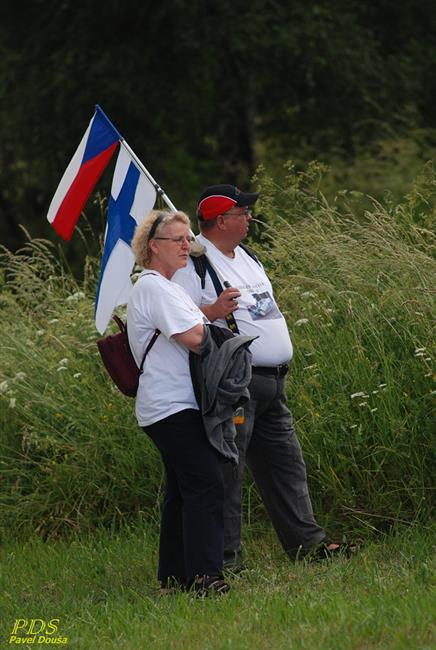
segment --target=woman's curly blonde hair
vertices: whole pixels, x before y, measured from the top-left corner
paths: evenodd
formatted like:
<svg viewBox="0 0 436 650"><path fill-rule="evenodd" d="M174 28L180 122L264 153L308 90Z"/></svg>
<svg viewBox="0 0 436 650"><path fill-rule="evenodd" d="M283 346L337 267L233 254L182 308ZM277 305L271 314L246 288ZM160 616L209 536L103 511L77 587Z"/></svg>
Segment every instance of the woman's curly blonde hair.
<svg viewBox="0 0 436 650"><path fill-rule="evenodd" d="M151 260L151 256L149 247L150 233L154 236L160 233L162 228L175 222L180 222L186 225L190 226L190 219L185 213L180 211L160 210L152 210L136 228L131 244L138 265L146 269ZM160 222L152 233L153 226L158 219Z"/></svg>

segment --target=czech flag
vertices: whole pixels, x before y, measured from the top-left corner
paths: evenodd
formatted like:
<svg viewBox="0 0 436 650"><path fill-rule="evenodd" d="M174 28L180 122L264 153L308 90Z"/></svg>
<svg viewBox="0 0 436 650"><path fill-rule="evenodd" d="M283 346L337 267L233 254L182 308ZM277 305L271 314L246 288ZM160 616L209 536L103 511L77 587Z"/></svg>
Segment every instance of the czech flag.
<svg viewBox="0 0 436 650"><path fill-rule="evenodd" d="M77 149L64 174L53 198L48 211L47 218L58 234L65 240L71 239L72 234L85 204L89 196L110 160L120 140L121 136L97 104L95 113Z"/></svg>

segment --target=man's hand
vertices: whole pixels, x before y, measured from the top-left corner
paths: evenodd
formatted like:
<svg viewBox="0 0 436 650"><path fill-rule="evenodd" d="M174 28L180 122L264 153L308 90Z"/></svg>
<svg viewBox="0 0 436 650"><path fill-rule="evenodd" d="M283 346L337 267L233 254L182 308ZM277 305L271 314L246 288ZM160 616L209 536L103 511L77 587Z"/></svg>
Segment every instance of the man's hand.
<svg viewBox="0 0 436 650"><path fill-rule="evenodd" d="M219 318L225 318L226 315L233 312L238 309L238 305L237 298L241 296L240 292L237 288L229 287L224 289L217 299L216 302L204 305L201 305L200 309L211 322L212 322Z"/></svg>

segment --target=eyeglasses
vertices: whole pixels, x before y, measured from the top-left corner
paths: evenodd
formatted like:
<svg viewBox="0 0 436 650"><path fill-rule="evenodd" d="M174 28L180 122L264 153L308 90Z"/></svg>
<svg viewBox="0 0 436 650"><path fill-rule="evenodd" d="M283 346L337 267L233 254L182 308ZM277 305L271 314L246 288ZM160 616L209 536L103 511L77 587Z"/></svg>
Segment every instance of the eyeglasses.
<svg viewBox="0 0 436 650"><path fill-rule="evenodd" d="M246 217L251 216L252 212L250 208L245 208L243 211L239 212L233 212L230 210L226 212L221 215L226 217L229 216Z"/></svg>
<svg viewBox="0 0 436 650"><path fill-rule="evenodd" d="M168 240L173 242L176 243L181 246L182 244L186 242L187 244L191 245L196 241L194 237L190 236L184 237L186 236L181 236L177 237L154 237L155 240Z"/></svg>

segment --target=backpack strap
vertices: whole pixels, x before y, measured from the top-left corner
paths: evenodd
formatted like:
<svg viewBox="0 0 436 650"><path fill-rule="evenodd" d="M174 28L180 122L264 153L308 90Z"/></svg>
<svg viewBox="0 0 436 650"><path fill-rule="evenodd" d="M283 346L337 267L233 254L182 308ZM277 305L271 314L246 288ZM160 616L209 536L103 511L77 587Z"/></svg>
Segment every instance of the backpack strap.
<svg viewBox="0 0 436 650"><path fill-rule="evenodd" d="M143 368L146 356L153 346L158 337L161 333L159 329L156 329L152 336L152 337L144 353L139 369L139 374L143 374ZM112 318L117 324L120 330L126 337L127 342L128 344L127 331L127 325L117 314L113 314ZM144 275L158 275L155 273L150 272L148 273L144 273Z"/></svg>
<svg viewBox="0 0 436 650"><path fill-rule="evenodd" d="M142 374L144 365L145 359L149 351L150 351L161 332L159 329L156 329L144 353L139 369L139 374ZM117 324L121 332L125 335L127 344L128 344L127 331L127 324L117 315L113 313L112 318Z"/></svg>
<svg viewBox="0 0 436 650"><path fill-rule="evenodd" d="M191 259L194 265L195 270L201 281L201 287L203 291L205 287L205 280L206 272L208 272L218 297L222 293L223 288L217 275L206 254L203 254L198 256L191 256ZM227 325L232 332L236 334L240 333L235 319L232 313L229 313L225 318ZM260 266L262 266L258 258L252 249L244 244L240 243L239 245L246 254L250 257Z"/></svg>
<svg viewBox="0 0 436 650"><path fill-rule="evenodd" d="M153 346L161 332L160 331L159 329L156 329L144 353L139 370L139 374L143 374L143 368L145 360L146 357L149 352ZM144 273L144 275L158 275L155 273L150 272L148 273ZM127 332L127 328L126 326L126 330Z"/></svg>
<svg viewBox="0 0 436 650"><path fill-rule="evenodd" d="M253 250L249 247L246 245L242 243L238 244L242 249L248 255L260 266L261 266L261 264L257 256Z"/></svg>
<svg viewBox="0 0 436 650"><path fill-rule="evenodd" d="M208 272L210 276L216 292L218 297L222 292L223 288L215 270L206 255L204 255L205 259L205 265ZM228 313L225 317L226 322L229 329L235 334L239 334L240 333L235 319L232 313Z"/></svg>
<svg viewBox="0 0 436 650"><path fill-rule="evenodd" d="M141 364L139 370L139 374L143 374L143 368L146 356L153 346L161 332L160 331L159 329L156 329L147 347L143 356Z"/></svg>

